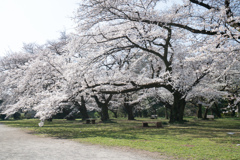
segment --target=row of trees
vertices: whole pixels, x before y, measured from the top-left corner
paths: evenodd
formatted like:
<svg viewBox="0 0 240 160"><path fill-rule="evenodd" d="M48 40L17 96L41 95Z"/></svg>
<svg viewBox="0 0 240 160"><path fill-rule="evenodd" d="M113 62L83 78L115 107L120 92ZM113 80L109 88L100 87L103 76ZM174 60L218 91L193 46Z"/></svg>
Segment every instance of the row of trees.
<svg viewBox="0 0 240 160"><path fill-rule="evenodd" d="M163 9L161 5L166 1L156 0L86 0L80 3L74 18L77 26L75 32L68 35L63 32L58 40L49 42L41 47L35 44L24 44L24 53L16 53L3 58L1 62L1 98L3 102L1 106L3 113L10 115L21 109L23 111L32 110L36 111L36 116L43 120L50 118L70 105L71 115L79 111L87 118L87 110L96 110L101 111L102 120L108 120L108 109L114 110L122 104L128 111L130 120L134 118L131 114L134 106L142 106L150 97L154 102L163 104L170 112L170 122L183 121L184 111L187 102L208 103L228 95L235 98L234 104L239 102L240 20L239 0L186 0L177 5L172 5Z"/></svg>

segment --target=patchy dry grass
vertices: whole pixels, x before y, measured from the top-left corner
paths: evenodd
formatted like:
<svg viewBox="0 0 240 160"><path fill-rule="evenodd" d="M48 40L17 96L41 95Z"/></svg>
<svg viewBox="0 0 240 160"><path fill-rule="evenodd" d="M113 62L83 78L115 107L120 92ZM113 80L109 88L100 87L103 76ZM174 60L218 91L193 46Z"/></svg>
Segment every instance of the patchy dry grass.
<svg viewBox="0 0 240 160"><path fill-rule="evenodd" d="M30 120L6 121L0 121L3 123L16 127L26 128L37 134L43 134L55 137L73 139L80 142L105 145L110 146L127 147L159 153L184 159L213 159L220 160L224 159L228 160L233 159L240 159L240 135L240 119L218 119L211 121L205 121L192 118L187 118L188 122L181 124L168 124L165 119L151 120L154 121L161 121L165 123L164 128L147 127L149 128L142 127L142 121L152 121L148 119L140 119L133 121L129 121L122 119L114 119L105 123L97 122L97 124L85 124L84 122L80 121L53 120L53 122L45 122L44 127L38 127L39 120L34 119ZM230 132L235 134L227 134Z"/></svg>

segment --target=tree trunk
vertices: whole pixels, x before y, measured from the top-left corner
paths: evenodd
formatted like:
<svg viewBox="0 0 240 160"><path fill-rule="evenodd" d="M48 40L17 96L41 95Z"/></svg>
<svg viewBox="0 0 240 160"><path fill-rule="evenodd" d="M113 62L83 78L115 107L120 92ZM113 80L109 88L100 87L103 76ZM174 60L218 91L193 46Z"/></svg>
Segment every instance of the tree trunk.
<svg viewBox="0 0 240 160"><path fill-rule="evenodd" d="M204 118L202 118L206 120L207 119L207 115L209 110L209 107L208 107L205 109Z"/></svg>
<svg viewBox="0 0 240 160"><path fill-rule="evenodd" d="M5 120L6 116L6 114L0 114L1 120Z"/></svg>
<svg viewBox="0 0 240 160"><path fill-rule="evenodd" d="M198 109L197 114L198 118L202 118L202 105L200 104L196 105L198 106Z"/></svg>
<svg viewBox="0 0 240 160"><path fill-rule="evenodd" d="M83 96L81 96L81 104L80 106L79 102L75 101L73 102L76 107L77 107L80 112L82 116L82 120L87 120L85 119L89 118L85 104L85 101Z"/></svg>
<svg viewBox="0 0 240 160"><path fill-rule="evenodd" d="M100 106L102 110L101 113L102 117L101 118L102 121L106 121L109 120L108 107L109 106L105 104L101 104L101 106Z"/></svg>
<svg viewBox="0 0 240 160"><path fill-rule="evenodd" d="M168 109L165 105L165 119L169 119Z"/></svg>
<svg viewBox="0 0 240 160"><path fill-rule="evenodd" d="M102 121L106 121L109 120L108 107L110 101L112 97L112 95L108 95L110 96L106 99L104 95L101 97L103 97L104 103L100 102L97 96L93 96L93 97L95 100L99 108L101 108L101 119Z"/></svg>
<svg viewBox="0 0 240 160"><path fill-rule="evenodd" d="M138 111L139 117L144 117L142 115L142 111L138 110L140 111Z"/></svg>
<svg viewBox="0 0 240 160"><path fill-rule="evenodd" d="M86 104L85 100L83 96L81 96L81 105L79 107L80 112L82 116L82 120L85 120L89 118L89 116L87 112Z"/></svg>
<svg viewBox="0 0 240 160"><path fill-rule="evenodd" d="M118 110L113 108L112 109L108 109L114 114L114 118L117 118L118 117L117 112L118 114Z"/></svg>
<svg viewBox="0 0 240 160"><path fill-rule="evenodd" d="M134 117L133 111L134 105L130 105L128 102L128 98L126 96L124 99L124 107L127 112L128 116L128 120L135 120Z"/></svg>
<svg viewBox="0 0 240 160"><path fill-rule="evenodd" d="M135 117L142 117L142 111L138 109L139 110L135 110Z"/></svg>
<svg viewBox="0 0 240 160"><path fill-rule="evenodd" d="M231 117L234 117L235 115L235 110L232 110Z"/></svg>
<svg viewBox="0 0 240 160"><path fill-rule="evenodd" d="M218 106L215 102L214 104L215 108L215 113L219 119L220 117L221 119L221 114Z"/></svg>
<svg viewBox="0 0 240 160"><path fill-rule="evenodd" d="M177 92L176 92L173 94L174 98L174 102L170 110L170 119L169 123L179 122L183 122L184 111L186 103L185 99L181 97L183 97L183 95L181 93Z"/></svg>
<svg viewBox="0 0 240 160"><path fill-rule="evenodd" d="M124 103L124 106L127 112L128 116L128 120L136 120L134 119L133 110L134 106L127 104L129 103Z"/></svg>
<svg viewBox="0 0 240 160"><path fill-rule="evenodd" d="M113 113L115 118L119 117L117 116L117 112L114 111Z"/></svg>
<svg viewBox="0 0 240 160"><path fill-rule="evenodd" d="M237 107L238 112L237 115L238 113L237 117L239 117L240 111L240 103L239 103L236 105Z"/></svg>

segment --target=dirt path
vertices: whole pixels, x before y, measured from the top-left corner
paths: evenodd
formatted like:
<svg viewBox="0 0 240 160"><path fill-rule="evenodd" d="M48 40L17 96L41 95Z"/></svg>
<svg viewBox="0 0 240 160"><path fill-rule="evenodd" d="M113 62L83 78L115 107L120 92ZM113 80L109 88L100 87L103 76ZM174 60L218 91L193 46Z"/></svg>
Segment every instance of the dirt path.
<svg viewBox="0 0 240 160"><path fill-rule="evenodd" d="M103 147L95 145L90 145L78 143L70 140L60 139L47 138L29 134L20 129L16 128L9 127L2 124L0 124L0 160L85 160L89 159L94 160L156 160L156 158L149 157L149 155L137 152L131 151L126 151L108 148L109 147Z"/></svg>

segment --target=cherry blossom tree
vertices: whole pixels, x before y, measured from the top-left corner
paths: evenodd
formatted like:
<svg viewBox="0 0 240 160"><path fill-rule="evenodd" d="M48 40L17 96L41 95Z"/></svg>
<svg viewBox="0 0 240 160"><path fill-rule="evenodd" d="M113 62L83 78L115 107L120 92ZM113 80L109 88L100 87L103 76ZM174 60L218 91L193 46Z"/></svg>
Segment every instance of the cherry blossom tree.
<svg viewBox="0 0 240 160"><path fill-rule="evenodd" d="M2 58L1 57L0 64L1 83L0 88L1 93L0 95L3 102L1 106L1 110L3 110L4 109L6 105L14 104L17 100L18 95L17 92L18 82L20 81L26 70L25 65L29 64L29 62L36 58L34 57L36 56L26 53L27 54L19 53L12 53L7 56Z"/></svg>
<svg viewBox="0 0 240 160"><path fill-rule="evenodd" d="M170 122L183 121L183 114L187 98L191 95L197 95L196 88L210 88L217 91L217 87L213 87L209 81L212 77L221 76L216 69L225 69L219 64L230 65L228 55L231 55L231 59L239 60L237 56L239 52L239 11L235 6L240 3L237 1L214 1L210 0L202 1L193 0L187 1L180 5L176 5L162 11L158 5L159 0L151 0L131 1L123 0L119 1L101 0L86 0L80 4L79 10L77 11L75 19L78 25L77 34L71 44L73 55L80 53L85 53L88 58L88 69L90 74L86 73L87 88L94 88L96 92L108 94L113 94L126 93L151 88L163 88L168 92L172 94L173 100L171 108ZM81 88L78 92L82 92Z"/></svg>
<svg viewBox="0 0 240 160"><path fill-rule="evenodd" d="M43 120L51 118L54 115L62 111L64 107L68 106L67 102L73 106L71 110L77 110L82 112L84 118L89 116L85 115L86 110L84 98L76 99L78 97L71 97L70 90L68 83L68 79L64 75L66 69L69 69L65 66L70 62L65 59L67 58L61 56L57 53L53 52L53 50L47 47L42 50L36 50L35 54L31 53L16 53L10 56L5 57L1 62L1 75L5 75L1 79L3 83L1 83L1 95L4 100L4 102L1 107L1 111L9 116L20 110L24 112L31 110L36 111L36 116Z"/></svg>
<svg viewBox="0 0 240 160"><path fill-rule="evenodd" d="M51 41L36 54L31 55L35 57L16 65L11 61L10 65L11 70L2 72L4 78L0 79L7 85L14 86L4 90L14 98L4 111L8 114L12 114L19 109L33 109L37 111L36 116L43 120L61 111L66 102L73 102L73 108L86 108L86 99L93 97L105 114L107 110L107 105L114 94L129 94L141 91L140 99L149 97L155 89L161 92L155 92L159 100L165 103L170 110L170 122L182 121L186 102L195 97L206 97L210 99L224 95L224 87L231 81L224 81L224 78L235 64L239 63L240 41L240 12L238 7L240 4L239 0L185 0L180 4L167 7L163 9L161 5L165 0L86 0L81 2L75 16L75 20L77 25L75 33L68 37L63 33L59 40ZM99 100L99 95L104 95L109 98L103 98L104 103ZM108 118L106 113L102 119ZM5 63L1 69L8 66ZM129 102L128 105L135 103Z"/></svg>

